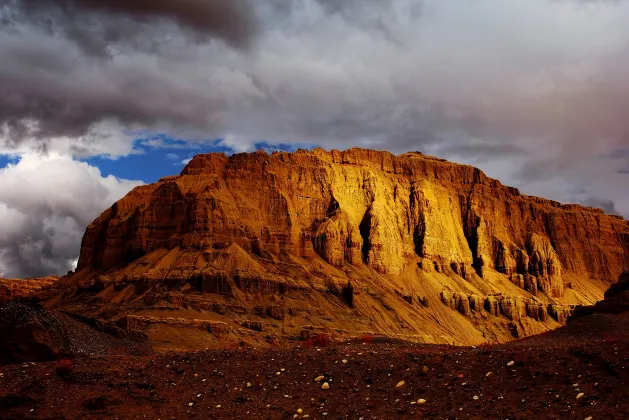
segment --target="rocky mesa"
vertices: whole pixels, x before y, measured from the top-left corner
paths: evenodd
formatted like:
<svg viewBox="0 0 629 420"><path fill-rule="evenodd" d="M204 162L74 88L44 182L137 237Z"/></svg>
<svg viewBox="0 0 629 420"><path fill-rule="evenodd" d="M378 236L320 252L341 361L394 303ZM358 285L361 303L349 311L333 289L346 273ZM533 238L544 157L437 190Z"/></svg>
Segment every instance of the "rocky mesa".
<svg viewBox="0 0 629 420"><path fill-rule="evenodd" d="M629 265L629 222L599 210L527 196L486 176L478 169L413 152L395 156L387 152L359 149L341 151L316 149L293 152L197 155L178 176L167 177L154 184L137 187L101 215L85 230L77 272L60 279L60 291L52 291L42 298L49 308L55 308L146 332L159 347L207 348L223 340L265 343L309 337L321 333L343 336L384 335L422 342L465 344L500 342L553 329L563 323L575 305L595 303Z"/></svg>

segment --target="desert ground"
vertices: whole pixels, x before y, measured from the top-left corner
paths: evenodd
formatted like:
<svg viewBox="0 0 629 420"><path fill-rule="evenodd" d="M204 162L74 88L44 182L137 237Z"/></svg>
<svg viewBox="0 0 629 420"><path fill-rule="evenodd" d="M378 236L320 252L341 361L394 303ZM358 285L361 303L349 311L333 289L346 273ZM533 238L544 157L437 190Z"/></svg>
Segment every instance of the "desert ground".
<svg viewBox="0 0 629 420"><path fill-rule="evenodd" d="M2 366L0 377L0 419L190 419L382 419L405 418L464 419L629 419L629 315L594 314L574 321L559 330L501 345L474 347L463 347L413 344L369 337L345 342L331 342L323 336L288 347L265 349L242 346L230 349L172 353L146 353L133 346L120 346L116 353L100 354L97 337L79 356L54 361L21 363Z"/></svg>

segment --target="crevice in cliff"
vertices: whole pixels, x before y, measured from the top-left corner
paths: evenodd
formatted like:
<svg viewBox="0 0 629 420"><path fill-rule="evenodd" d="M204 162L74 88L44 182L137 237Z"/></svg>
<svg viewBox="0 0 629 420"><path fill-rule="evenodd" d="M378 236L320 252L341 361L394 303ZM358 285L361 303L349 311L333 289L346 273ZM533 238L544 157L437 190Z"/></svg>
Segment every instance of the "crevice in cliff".
<svg viewBox="0 0 629 420"><path fill-rule="evenodd" d="M413 239L415 247L415 253L419 256L423 258L424 256L425 226L425 219L422 213L419 223L415 227L413 234Z"/></svg>
<svg viewBox="0 0 629 420"><path fill-rule="evenodd" d="M424 248L426 228L426 223L424 211L425 209L425 205L422 192L414 187L412 187L410 197L410 205L411 219L413 227L413 240L416 254L423 258L424 256Z"/></svg>
<svg viewBox="0 0 629 420"><path fill-rule="evenodd" d="M471 207L471 196L474 191L470 191L470 195L466 197L461 196L461 203L464 232L464 235L466 239L473 258L472 266L478 275L482 278L483 276L483 270L482 270L484 263L482 257L478 254L479 241L478 230L481 220L479 216L477 216Z"/></svg>
<svg viewBox="0 0 629 420"><path fill-rule="evenodd" d="M480 217L475 220L477 224L473 230L468 240L473 257L472 265L479 277L483 278L483 270L484 262L482 258L478 253L478 246L479 242L478 231L478 224L480 221Z"/></svg>
<svg viewBox="0 0 629 420"><path fill-rule="evenodd" d="M350 280L348 280L347 285L341 289L341 294L343 301L351 308L355 307L354 306L354 288Z"/></svg>
<svg viewBox="0 0 629 420"><path fill-rule="evenodd" d="M480 222L480 217L471 215L472 219L469 223L472 225L466 227L465 232L465 236L472 254L473 260L472 265L477 274L482 278L483 277L482 272L483 262L482 258L478 254L478 247L479 243L478 230L478 226Z"/></svg>
<svg viewBox="0 0 629 420"><path fill-rule="evenodd" d="M368 258L371 245L370 241L371 229L371 219L370 208L365 214L359 226L359 230L363 241L361 249L362 253L363 261L366 265L368 262Z"/></svg>
<svg viewBox="0 0 629 420"><path fill-rule="evenodd" d="M333 217L336 214L340 211L340 205L338 201L337 201L333 196L326 210L326 217L329 218Z"/></svg>

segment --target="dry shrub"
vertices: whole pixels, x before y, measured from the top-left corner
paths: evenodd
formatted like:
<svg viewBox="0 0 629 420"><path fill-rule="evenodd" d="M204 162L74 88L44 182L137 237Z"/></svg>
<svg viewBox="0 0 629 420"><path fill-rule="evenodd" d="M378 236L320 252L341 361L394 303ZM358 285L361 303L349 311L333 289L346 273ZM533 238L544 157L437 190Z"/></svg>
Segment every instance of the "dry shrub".
<svg viewBox="0 0 629 420"><path fill-rule="evenodd" d="M484 354L490 354L493 349L493 344L488 342L485 342L477 346Z"/></svg>
<svg viewBox="0 0 629 420"><path fill-rule="evenodd" d="M68 359L61 359L56 362L55 369L55 371L58 376L64 377L68 377L72 375L74 369L72 360Z"/></svg>
<svg viewBox="0 0 629 420"><path fill-rule="evenodd" d="M369 344L373 343L374 339L374 336L370 334L364 334L363 336L362 334L361 341L364 343Z"/></svg>
<svg viewBox="0 0 629 420"><path fill-rule="evenodd" d="M526 363L530 363L530 355L528 352L521 350L517 350L513 352L513 360L516 364L521 365L522 365Z"/></svg>
<svg viewBox="0 0 629 420"><path fill-rule="evenodd" d="M326 347L330 345L330 339L328 335L326 334L319 334L306 340L304 344L306 348L317 347Z"/></svg>

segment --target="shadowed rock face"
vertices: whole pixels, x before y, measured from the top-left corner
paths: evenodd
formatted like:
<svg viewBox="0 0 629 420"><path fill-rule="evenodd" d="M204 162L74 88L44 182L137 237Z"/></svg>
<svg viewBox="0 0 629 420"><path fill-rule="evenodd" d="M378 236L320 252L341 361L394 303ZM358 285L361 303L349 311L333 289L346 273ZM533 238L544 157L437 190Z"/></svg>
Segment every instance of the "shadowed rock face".
<svg viewBox="0 0 629 420"><path fill-rule="evenodd" d="M98 322L91 325L79 321L63 314L52 311L48 311L36 305L27 305L15 302L11 302L0 308L0 365L24 362L46 361L64 357L85 356L93 357L111 354L149 354L150 346L140 340L133 341L125 337L125 333L121 330L115 331L111 328L99 329Z"/></svg>
<svg viewBox="0 0 629 420"><path fill-rule="evenodd" d="M570 319L571 320L590 315L594 313L619 314L629 312L629 270L620 275L618 282L611 285L604 295L604 299L598 302L594 305L577 307Z"/></svg>
<svg viewBox="0 0 629 420"><path fill-rule="evenodd" d="M154 184L138 187L106 211L87 228L82 244L77 273L64 279L65 284L101 290L114 283L120 289L126 283L143 292L189 284L201 294L221 294L244 307L244 313L255 315L246 296L279 296L300 289L295 306L310 310L316 301L304 298L315 292L338 296L350 281L355 292L353 315L343 312L343 316L372 318L358 327L424 334L416 313L448 311L441 325L452 319L451 326L435 326L438 335L476 343L485 321L460 321L460 317L471 318L487 314L518 322L527 317L539 323L564 320L570 305L595 302L629 263L629 223L620 217L607 215L600 210L526 196L487 177L478 169L411 152L398 156L386 152L358 149L328 152L317 149L292 153L209 154L196 156L178 176L167 177ZM416 297L446 304L400 310ZM338 323L336 304L318 308ZM526 322L524 333L538 331ZM372 316L370 310L382 311L386 316ZM456 329L476 329L460 336ZM277 306L277 302L267 301L265 307Z"/></svg>

